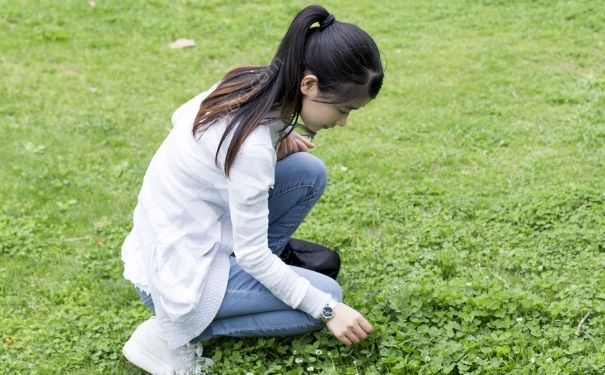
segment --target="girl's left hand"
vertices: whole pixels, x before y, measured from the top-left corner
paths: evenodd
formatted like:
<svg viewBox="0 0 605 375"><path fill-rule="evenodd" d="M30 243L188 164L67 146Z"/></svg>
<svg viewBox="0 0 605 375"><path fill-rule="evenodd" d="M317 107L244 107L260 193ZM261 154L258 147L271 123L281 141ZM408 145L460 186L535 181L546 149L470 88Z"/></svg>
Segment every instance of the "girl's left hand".
<svg viewBox="0 0 605 375"><path fill-rule="evenodd" d="M294 131L292 131L287 137L282 140L278 149L277 154L277 160L280 160L293 153L297 152L306 151L310 148L314 147L313 143L301 135Z"/></svg>

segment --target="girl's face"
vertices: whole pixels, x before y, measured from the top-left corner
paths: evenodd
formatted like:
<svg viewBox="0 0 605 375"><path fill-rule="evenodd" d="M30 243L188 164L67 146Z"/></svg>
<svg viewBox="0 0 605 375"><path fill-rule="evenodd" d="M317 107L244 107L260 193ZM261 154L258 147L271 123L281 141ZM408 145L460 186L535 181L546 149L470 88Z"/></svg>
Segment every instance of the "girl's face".
<svg viewBox="0 0 605 375"><path fill-rule="evenodd" d="M350 112L364 106L371 101L370 97L365 98L344 103L333 104L316 101L319 96L317 81L316 77L312 75L306 75L301 82L302 106L300 116L305 125L305 127L314 132L324 129L336 126L345 126L347 119Z"/></svg>

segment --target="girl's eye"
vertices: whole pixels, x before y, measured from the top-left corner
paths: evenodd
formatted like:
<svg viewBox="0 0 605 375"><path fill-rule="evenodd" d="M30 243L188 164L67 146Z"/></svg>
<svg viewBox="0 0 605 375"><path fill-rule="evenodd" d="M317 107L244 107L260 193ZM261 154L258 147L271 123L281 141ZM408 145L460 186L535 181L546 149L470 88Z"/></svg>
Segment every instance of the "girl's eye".
<svg viewBox="0 0 605 375"><path fill-rule="evenodd" d="M339 112L343 115L348 115L348 112L344 111L339 109Z"/></svg>

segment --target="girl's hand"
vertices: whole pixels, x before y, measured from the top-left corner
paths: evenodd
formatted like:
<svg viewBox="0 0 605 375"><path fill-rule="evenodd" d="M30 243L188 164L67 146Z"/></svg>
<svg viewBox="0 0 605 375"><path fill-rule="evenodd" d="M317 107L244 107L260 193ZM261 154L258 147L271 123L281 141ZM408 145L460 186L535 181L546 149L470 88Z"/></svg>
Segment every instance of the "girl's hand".
<svg viewBox="0 0 605 375"><path fill-rule="evenodd" d="M278 149L277 154L277 159L280 160L291 154L296 152L307 151L308 148L313 148L315 145L304 137L294 131L292 131L289 135L282 140Z"/></svg>
<svg viewBox="0 0 605 375"><path fill-rule="evenodd" d="M327 322L326 325L331 332L339 341L347 346L349 346L354 343L358 343L362 340L368 337L372 330L372 326L370 324L359 312L345 304L338 302L334 311L334 317Z"/></svg>

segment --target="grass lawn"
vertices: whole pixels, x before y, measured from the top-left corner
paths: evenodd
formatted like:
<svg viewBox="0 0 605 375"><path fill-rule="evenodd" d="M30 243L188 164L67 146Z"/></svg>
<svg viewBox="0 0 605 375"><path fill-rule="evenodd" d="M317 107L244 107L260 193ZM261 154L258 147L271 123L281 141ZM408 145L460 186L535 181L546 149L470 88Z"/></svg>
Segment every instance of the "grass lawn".
<svg viewBox="0 0 605 375"><path fill-rule="evenodd" d="M348 127L317 135L315 153L327 163L330 181L325 195L296 236L337 248L343 260L340 278L347 303L359 309L376 328L370 339L348 349L325 332L294 338L218 339L204 346L218 374L604 374L605 362L605 7L597 1L352 1L336 0L323 3L338 19L358 24L373 36L383 52L388 72L378 99L350 117ZM170 114L182 103L214 83L232 66L268 63L294 14L307 2L250 1L0 0L0 374L142 374L121 356L121 347L136 326L150 315L122 275L120 252L147 164L170 128ZM197 47L173 51L167 45L177 38L195 38Z"/></svg>

